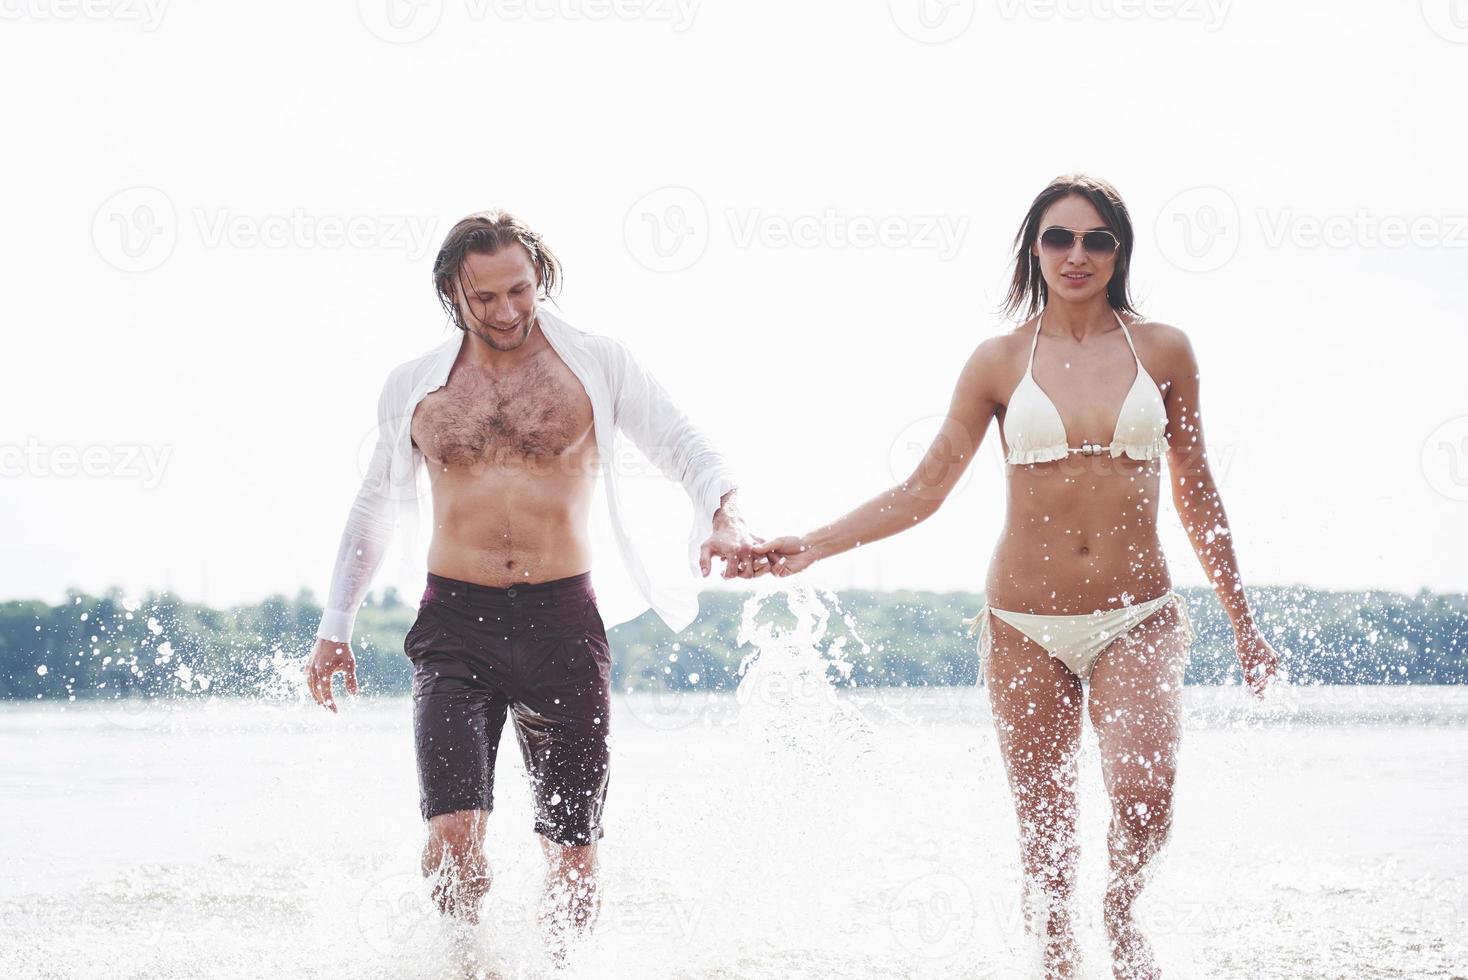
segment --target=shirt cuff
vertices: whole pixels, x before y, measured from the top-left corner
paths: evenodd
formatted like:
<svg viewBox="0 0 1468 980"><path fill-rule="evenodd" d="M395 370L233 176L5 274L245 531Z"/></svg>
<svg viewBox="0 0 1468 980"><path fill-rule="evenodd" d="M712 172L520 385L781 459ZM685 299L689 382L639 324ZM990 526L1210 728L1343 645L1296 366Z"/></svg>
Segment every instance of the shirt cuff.
<svg viewBox="0 0 1468 980"><path fill-rule="evenodd" d="M355 613L332 610L326 610L323 614L316 637L334 642L350 644L355 617Z"/></svg>

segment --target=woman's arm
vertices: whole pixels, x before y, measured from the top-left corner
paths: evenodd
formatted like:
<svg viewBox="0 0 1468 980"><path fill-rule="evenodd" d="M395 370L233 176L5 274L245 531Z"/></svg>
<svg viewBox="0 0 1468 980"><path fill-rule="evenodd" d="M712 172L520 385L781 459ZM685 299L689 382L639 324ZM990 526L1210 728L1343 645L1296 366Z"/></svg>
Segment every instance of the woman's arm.
<svg viewBox="0 0 1468 980"><path fill-rule="evenodd" d="M1246 597L1235 550L1233 536L1206 449L1200 403L1200 372L1192 346L1185 333L1172 327L1162 327L1172 335L1167 338L1169 375L1173 379L1166 397L1169 477L1174 505L1198 559L1234 628L1238 651L1246 682L1259 694L1278 666L1278 656L1259 632Z"/></svg>
<svg viewBox="0 0 1468 980"><path fill-rule="evenodd" d="M979 345L961 371L946 418L921 461L909 477L840 518L805 535L778 538L755 547L755 553L769 555L772 572L778 575L795 574L816 561L893 535L916 525L936 513L969 466L998 407L992 393L991 374L998 359L996 349L1002 338L992 338Z"/></svg>

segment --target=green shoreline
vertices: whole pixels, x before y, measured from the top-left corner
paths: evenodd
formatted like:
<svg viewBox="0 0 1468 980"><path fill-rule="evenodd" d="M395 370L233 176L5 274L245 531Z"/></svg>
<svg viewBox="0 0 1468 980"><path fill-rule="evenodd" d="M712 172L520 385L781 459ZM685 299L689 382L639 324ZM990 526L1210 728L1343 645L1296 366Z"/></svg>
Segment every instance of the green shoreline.
<svg viewBox="0 0 1468 980"><path fill-rule="evenodd" d="M62 605L23 600L0 603L0 700L103 699L136 696L255 696L282 692L282 672L308 651L322 610L310 592L219 610L153 592L128 605L119 589L98 596L71 591ZM1262 586L1248 590L1257 619L1297 684L1468 684L1468 596L1461 594L1326 591L1296 586ZM944 686L976 683L977 655L960 621L982 607L981 594L852 590L839 594L840 616L833 613L822 647L844 640L842 655L853 667L848 679L832 668L832 682L865 686ZM737 685L739 662L752 648L734 645L748 592L704 592L699 619L676 637L651 613L610 630L616 690L729 690ZM417 610L391 591L370 598L359 614L354 645L363 693L402 694L410 690L410 671L401 644ZM1211 590L1181 587L1197 634L1185 681L1193 685L1238 682L1230 627Z"/></svg>

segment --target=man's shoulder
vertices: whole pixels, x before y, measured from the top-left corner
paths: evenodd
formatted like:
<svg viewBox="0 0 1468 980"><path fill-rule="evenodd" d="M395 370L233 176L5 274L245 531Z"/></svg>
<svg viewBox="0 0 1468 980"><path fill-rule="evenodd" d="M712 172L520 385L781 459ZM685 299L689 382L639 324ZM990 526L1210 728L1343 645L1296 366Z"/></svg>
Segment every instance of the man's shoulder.
<svg viewBox="0 0 1468 980"><path fill-rule="evenodd" d="M580 328L573 325L558 313L542 307L536 312L543 330L553 333L557 340L585 347L595 353L605 350L621 343L617 339L608 335Z"/></svg>
<svg viewBox="0 0 1468 980"><path fill-rule="evenodd" d="M434 371L441 368L445 358L452 362L462 344L462 332L456 329L453 336L421 354L398 364L390 370L386 380L386 387L405 391L423 380Z"/></svg>
<svg viewBox="0 0 1468 980"><path fill-rule="evenodd" d="M609 370L609 377L615 377L617 369L624 367L633 357L630 350L624 341L612 335L581 329L571 324L561 315L542 309L539 314L541 325L553 345L582 353L603 370Z"/></svg>

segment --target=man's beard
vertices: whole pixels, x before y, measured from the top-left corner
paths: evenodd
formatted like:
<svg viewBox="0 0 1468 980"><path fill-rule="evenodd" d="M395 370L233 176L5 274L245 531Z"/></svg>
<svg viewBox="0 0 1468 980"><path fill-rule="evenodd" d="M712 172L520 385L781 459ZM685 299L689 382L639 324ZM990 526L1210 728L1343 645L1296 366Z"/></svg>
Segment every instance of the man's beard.
<svg viewBox="0 0 1468 980"><path fill-rule="evenodd" d="M528 339L529 334L535 323L535 312L530 312L523 318L520 328L507 339L492 328L480 323L478 329L469 330L494 350L502 352L508 352L516 349Z"/></svg>

